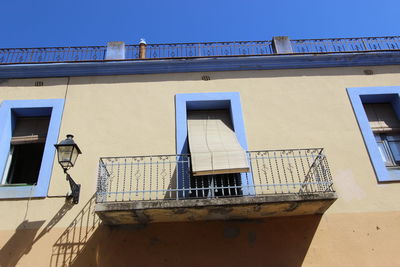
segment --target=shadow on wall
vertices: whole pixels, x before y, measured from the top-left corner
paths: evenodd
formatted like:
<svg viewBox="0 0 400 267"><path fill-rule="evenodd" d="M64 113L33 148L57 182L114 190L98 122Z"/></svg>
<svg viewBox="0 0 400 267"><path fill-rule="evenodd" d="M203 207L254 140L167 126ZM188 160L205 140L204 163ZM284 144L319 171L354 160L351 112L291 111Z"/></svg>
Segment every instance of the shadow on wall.
<svg viewBox="0 0 400 267"><path fill-rule="evenodd" d="M320 221L321 216L317 215L307 216L272 218L265 220L200 222L177 223L163 223L144 225L111 226L101 225L96 229L97 219L91 223L89 227L82 230L78 223L86 220L84 216L78 217L57 242L54 246L55 252L52 266L194 266L301 266ZM96 217L89 216L89 220Z"/></svg>
<svg viewBox="0 0 400 267"><path fill-rule="evenodd" d="M37 232L44 223L45 221L31 221L24 220L16 229L15 233L13 235L1 249L0 252L0 267L16 266L19 261L23 255L28 254L32 247L34 243L34 238Z"/></svg>
<svg viewBox="0 0 400 267"><path fill-rule="evenodd" d="M43 229L36 237L36 235L41 226L46 222L44 221L31 221L25 220L17 227L15 232L13 235L1 249L0 252L0 266L3 267L14 266L18 263L22 256L29 253L33 245L41 238L53 228L72 206L70 203L65 203L56 214Z"/></svg>
<svg viewBox="0 0 400 267"><path fill-rule="evenodd" d="M100 224L100 220L94 212L95 200L95 195L93 195L83 208L78 214L72 222L62 234L53 246L51 259L50 266L71 266L75 261L77 257L81 256L86 244L90 239L96 230L97 231Z"/></svg>

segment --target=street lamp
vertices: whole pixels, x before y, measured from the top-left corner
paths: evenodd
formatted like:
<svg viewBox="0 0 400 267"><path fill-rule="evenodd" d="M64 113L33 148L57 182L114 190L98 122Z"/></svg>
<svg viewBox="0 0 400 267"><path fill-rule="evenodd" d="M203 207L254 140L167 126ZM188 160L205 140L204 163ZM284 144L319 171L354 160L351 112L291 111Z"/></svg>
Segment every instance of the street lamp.
<svg viewBox="0 0 400 267"><path fill-rule="evenodd" d="M81 151L78 146L73 139L73 135L68 134L66 139L55 145L57 151L58 157L58 161L61 166L66 174L66 180L70 182L71 194L67 198L72 200L73 204L78 204L79 200L80 189L81 185L76 183L68 173L67 170L68 170L75 165L75 162L79 154L81 154Z"/></svg>

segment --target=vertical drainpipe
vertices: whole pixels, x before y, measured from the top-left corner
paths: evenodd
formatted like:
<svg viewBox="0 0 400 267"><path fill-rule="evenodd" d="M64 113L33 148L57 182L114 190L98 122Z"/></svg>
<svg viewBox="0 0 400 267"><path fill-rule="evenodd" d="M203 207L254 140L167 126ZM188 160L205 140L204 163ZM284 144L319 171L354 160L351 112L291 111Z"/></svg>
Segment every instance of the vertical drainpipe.
<svg viewBox="0 0 400 267"><path fill-rule="evenodd" d="M142 38L140 41L139 46L139 58L141 59L145 59L146 57L146 48L147 44L145 40L145 39Z"/></svg>

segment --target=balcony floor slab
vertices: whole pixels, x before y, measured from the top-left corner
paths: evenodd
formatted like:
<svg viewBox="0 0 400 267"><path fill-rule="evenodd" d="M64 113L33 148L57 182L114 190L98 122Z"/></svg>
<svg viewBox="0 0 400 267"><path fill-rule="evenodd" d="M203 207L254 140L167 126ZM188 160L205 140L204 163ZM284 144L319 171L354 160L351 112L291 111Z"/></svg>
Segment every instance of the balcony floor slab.
<svg viewBox="0 0 400 267"><path fill-rule="evenodd" d="M332 192L322 192L324 193L302 194L269 195L265 196L248 196L224 198L202 199L162 200L136 201L112 202L96 203L95 210L99 217L107 224L143 224L161 222L179 222L213 220L231 220L258 219L268 217L322 214L328 209L337 198L336 193Z"/></svg>

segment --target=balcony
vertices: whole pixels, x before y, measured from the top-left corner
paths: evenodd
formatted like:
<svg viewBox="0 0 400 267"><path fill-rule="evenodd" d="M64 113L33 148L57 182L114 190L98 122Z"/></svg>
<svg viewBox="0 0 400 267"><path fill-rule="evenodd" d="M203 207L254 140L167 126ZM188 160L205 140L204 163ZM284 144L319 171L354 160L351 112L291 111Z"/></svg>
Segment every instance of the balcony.
<svg viewBox="0 0 400 267"><path fill-rule="evenodd" d="M250 164L250 172L246 173L202 176L191 176L190 155L172 155L117 157L100 158L95 211L106 224L139 224L155 222L243 219L254 219L273 216L286 216L316 214L323 214L336 199L328 163L322 149L318 148L314 149L297 149L254 151L247 151L247 157Z"/></svg>

